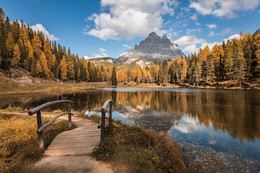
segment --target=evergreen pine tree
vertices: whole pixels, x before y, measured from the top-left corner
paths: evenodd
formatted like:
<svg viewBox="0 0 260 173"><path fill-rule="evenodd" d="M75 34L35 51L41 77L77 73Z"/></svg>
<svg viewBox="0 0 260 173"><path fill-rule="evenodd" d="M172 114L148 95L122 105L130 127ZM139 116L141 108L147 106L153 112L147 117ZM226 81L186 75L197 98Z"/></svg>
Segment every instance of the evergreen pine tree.
<svg viewBox="0 0 260 173"><path fill-rule="evenodd" d="M17 21L13 21L11 28L12 28L12 32L15 43L18 42L20 33L20 29L19 24Z"/></svg>
<svg viewBox="0 0 260 173"><path fill-rule="evenodd" d="M0 52L0 68L1 66L2 60L1 49Z"/></svg>
<svg viewBox="0 0 260 173"><path fill-rule="evenodd" d="M233 44L228 40L225 46L224 52L225 54L224 59L224 63L225 77L230 80L231 78L232 80L233 70Z"/></svg>
<svg viewBox="0 0 260 173"><path fill-rule="evenodd" d="M3 32L4 38L7 38L8 37L8 33L11 32L11 27L10 22L8 17L7 16L4 24Z"/></svg>
<svg viewBox="0 0 260 173"><path fill-rule="evenodd" d="M246 62L244 56L242 47L241 42L240 40L235 39L234 42L234 50L235 48L234 54L233 73L235 79L239 82L239 86L241 86L242 82L242 81L245 77L246 71L245 73L246 67Z"/></svg>
<svg viewBox="0 0 260 173"><path fill-rule="evenodd" d="M4 22L5 14L2 8L0 6L0 23L3 23Z"/></svg>
<svg viewBox="0 0 260 173"><path fill-rule="evenodd" d="M5 39L1 31L0 32L0 46L2 61L0 65L0 66L2 69L6 69L8 67L7 64L8 60L7 62L8 59L7 54L6 44Z"/></svg>
<svg viewBox="0 0 260 173"><path fill-rule="evenodd" d="M5 69L9 69L11 64L10 65L12 56L13 53L14 45L14 40L12 36L12 34L13 33L9 32L6 40L6 49L7 53L4 57L3 55L2 66L2 68Z"/></svg>
<svg viewBox="0 0 260 173"><path fill-rule="evenodd" d="M163 83L167 83L168 81L168 64L166 60L164 60L163 63Z"/></svg>
<svg viewBox="0 0 260 173"><path fill-rule="evenodd" d="M255 38L254 44L255 48L256 62L256 66L254 70L254 72L256 75L256 77L260 77L260 34L258 34Z"/></svg>
<svg viewBox="0 0 260 173"><path fill-rule="evenodd" d="M115 66L113 66L112 75L111 82L112 80L112 85L117 86L117 76Z"/></svg>
<svg viewBox="0 0 260 173"><path fill-rule="evenodd" d="M68 59L67 63L68 67L67 65L68 71L68 78L72 80L76 79L75 78L75 73L73 67L73 59L71 53L70 55L70 50L68 54Z"/></svg>

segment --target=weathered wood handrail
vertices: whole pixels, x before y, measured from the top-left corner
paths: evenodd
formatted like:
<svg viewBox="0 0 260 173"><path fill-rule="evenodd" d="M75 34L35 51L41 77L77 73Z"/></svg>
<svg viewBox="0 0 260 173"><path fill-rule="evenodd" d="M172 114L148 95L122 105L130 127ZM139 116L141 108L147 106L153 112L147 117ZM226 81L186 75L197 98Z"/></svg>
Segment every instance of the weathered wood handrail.
<svg viewBox="0 0 260 173"><path fill-rule="evenodd" d="M69 114L68 115L69 128L71 128L72 124L71 119L71 115L74 115L71 112L71 105L73 102L69 100L58 100L56 101L48 102L41 105L29 111L28 114L31 116L36 113L37 113L37 130L39 142L39 148L44 148L44 142L43 138L42 131L52 123L58 118L63 115ZM42 121L41 112L42 109L52 105L59 104L61 103L68 103L68 111L59 115L55 117L50 121L44 125L42 125Z"/></svg>
<svg viewBox="0 0 260 173"><path fill-rule="evenodd" d="M107 111L109 114L108 121L109 119L109 124L108 126L109 132L111 135L113 131L112 122L112 107L113 101L111 100L107 100L103 105L100 111L101 111L102 116L101 119L101 125L100 123L101 132L100 141L101 145L103 145L105 136L105 127L106 129L105 124L106 115ZM109 104L109 109L107 109L107 108Z"/></svg>

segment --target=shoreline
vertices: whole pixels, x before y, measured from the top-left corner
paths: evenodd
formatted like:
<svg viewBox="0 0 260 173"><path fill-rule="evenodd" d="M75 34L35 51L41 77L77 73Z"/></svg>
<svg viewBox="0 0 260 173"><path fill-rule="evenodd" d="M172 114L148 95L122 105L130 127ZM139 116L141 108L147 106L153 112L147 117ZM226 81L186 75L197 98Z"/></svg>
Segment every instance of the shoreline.
<svg viewBox="0 0 260 173"><path fill-rule="evenodd" d="M19 83L0 84L0 94L3 95L24 94L43 93L41 92L47 93L51 92L66 93L96 88L115 87L110 84L111 83L105 82L93 82L75 83L67 82L69 83L63 82L65 83L40 83L42 84L36 83L37 84L29 83L25 84L23 83L19 84ZM136 84L135 82L131 82L126 84L120 83L118 83L117 87L121 87L128 88L126 87L141 88L179 88L200 89L211 89L232 90L260 90L260 87L250 86L252 87L239 87L235 86L229 87L225 84L221 84L213 86L205 85L195 86L191 86L191 85L186 83L183 85L174 84L170 84L158 85L154 83L146 84L148 83L144 83Z"/></svg>

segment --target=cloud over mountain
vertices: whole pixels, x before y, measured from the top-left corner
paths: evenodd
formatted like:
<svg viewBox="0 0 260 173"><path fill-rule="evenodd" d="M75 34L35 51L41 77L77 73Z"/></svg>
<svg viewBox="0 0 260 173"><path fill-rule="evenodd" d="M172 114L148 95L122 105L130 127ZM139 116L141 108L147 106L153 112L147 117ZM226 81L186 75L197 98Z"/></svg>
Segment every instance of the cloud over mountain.
<svg viewBox="0 0 260 173"><path fill-rule="evenodd" d="M161 35L162 34L167 32L162 29L163 23L164 22L162 16L168 14L172 16L174 15L174 7L178 4L173 0L118 0L101 0L101 7L107 11L99 14L94 13L92 16L88 17L88 21L94 21L95 27L84 33L97 37L103 40L110 40L108 39L116 40L125 39L129 40L136 37L141 36L145 36L154 31Z"/></svg>

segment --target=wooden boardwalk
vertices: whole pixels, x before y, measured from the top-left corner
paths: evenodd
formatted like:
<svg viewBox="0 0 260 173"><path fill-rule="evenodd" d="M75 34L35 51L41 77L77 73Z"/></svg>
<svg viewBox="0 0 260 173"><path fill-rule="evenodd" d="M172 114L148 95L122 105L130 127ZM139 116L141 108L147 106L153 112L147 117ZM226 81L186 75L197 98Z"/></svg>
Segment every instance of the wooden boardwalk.
<svg viewBox="0 0 260 173"><path fill-rule="evenodd" d="M41 160L26 168L21 172L28 172L47 173L51 172L62 173L68 173L75 172L79 173L83 172L104 173L113 173L112 169L110 165L102 162L97 161L90 156L93 150L100 142L100 131L97 127L97 125L89 120L73 117L72 122L78 127L72 130L63 132L56 137L45 152L44 156Z"/></svg>

